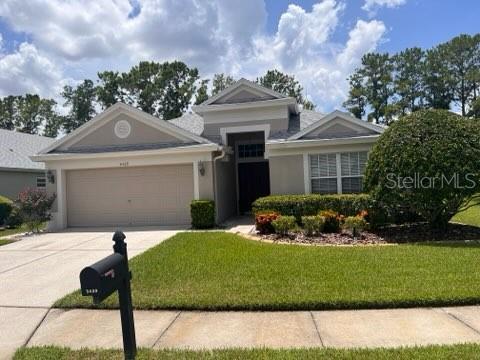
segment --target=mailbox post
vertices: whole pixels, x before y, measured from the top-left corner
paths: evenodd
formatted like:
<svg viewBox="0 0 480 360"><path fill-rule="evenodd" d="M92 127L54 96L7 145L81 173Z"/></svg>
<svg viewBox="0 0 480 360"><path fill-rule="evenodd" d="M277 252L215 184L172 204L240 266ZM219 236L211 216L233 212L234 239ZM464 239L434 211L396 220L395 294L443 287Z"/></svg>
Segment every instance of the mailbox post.
<svg viewBox="0 0 480 360"><path fill-rule="evenodd" d="M124 351L125 359L129 360L135 359L137 351L135 333L131 292L130 281L132 276L129 270L128 262L127 245L124 241L126 237L121 231L116 231L113 236L114 245L113 246L114 254L110 255L94 264L83 269L80 274L81 291L83 296L92 296L94 304L99 304L110 295L114 292L118 291L121 319Z"/></svg>

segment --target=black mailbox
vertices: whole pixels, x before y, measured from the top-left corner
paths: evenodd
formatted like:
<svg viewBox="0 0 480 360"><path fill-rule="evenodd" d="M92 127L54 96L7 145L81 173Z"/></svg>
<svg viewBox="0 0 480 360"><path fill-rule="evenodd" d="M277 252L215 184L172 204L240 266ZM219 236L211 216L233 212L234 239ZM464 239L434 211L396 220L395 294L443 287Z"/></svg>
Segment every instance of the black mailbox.
<svg viewBox="0 0 480 360"><path fill-rule="evenodd" d="M130 281L130 275L125 265L125 256L115 253L105 258L90 266L86 267L81 271L80 276L81 290L83 296L92 296L95 304L98 304L120 288L121 284L126 278Z"/></svg>
<svg viewBox="0 0 480 360"><path fill-rule="evenodd" d="M131 360L135 358L137 352L132 302L130 281L132 277L129 269L128 262L127 245L124 241L126 237L121 231L116 231L113 237L114 245L113 247L114 253L90 266L86 267L81 271L80 276L81 292L83 296L92 296L94 304L98 304L114 292L118 291L122 329L122 333L125 359Z"/></svg>

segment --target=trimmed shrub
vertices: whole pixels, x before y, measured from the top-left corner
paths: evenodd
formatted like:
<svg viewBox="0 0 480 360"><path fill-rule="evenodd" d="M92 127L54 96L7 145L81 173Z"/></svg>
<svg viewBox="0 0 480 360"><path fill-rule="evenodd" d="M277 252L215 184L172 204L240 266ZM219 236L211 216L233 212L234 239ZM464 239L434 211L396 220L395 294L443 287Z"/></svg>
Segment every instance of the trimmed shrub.
<svg viewBox="0 0 480 360"><path fill-rule="evenodd" d="M370 154L365 173L364 185L377 201L394 213L401 209L408 219L408 214L418 214L434 228L445 228L452 217L470 199L480 191L480 173L479 169L480 149L480 129L474 120L467 119L445 110L420 110L403 117L386 129L374 146Z"/></svg>
<svg viewBox="0 0 480 360"><path fill-rule="evenodd" d="M215 225L215 206L214 201L210 200L193 200L190 205L191 215L192 227L196 229L204 229L213 228Z"/></svg>
<svg viewBox="0 0 480 360"><path fill-rule="evenodd" d="M296 220L294 216L280 216L276 219L272 221L272 225L276 233L283 236L287 235L289 231L294 229L295 227L296 229Z"/></svg>
<svg viewBox="0 0 480 360"><path fill-rule="evenodd" d="M14 204L14 205L10 214L5 223L7 227L12 228L16 228L22 225L23 221L20 213L18 208L19 207Z"/></svg>
<svg viewBox="0 0 480 360"><path fill-rule="evenodd" d="M42 223L43 223L51 219L51 215L50 211L56 196L54 195L49 196L45 191L41 190L29 188L20 192L17 200L15 201L15 205L22 220L27 226L29 230L38 232Z"/></svg>
<svg viewBox="0 0 480 360"><path fill-rule="evenodd" d="M339 231L340 229L340 215L338 212L331 210L322 210L324 211L320 211L319 216L323 217L325 219L323 231L327 233L334 233Z"/></svg>
<svg viewBox="0 0 480 360"><path fill-rule="evenodd" d="M0 225L3 225L7 220L12 210L13 206L13 202L9 199L5 197L1 196L0 197Z"/></svg>
<svg viewBox="0 0 480 360"><path fill-rule="evenodd" d="M354 238L358 237L366 228L368 224L367 223L364 217L360 215L356 215L358 216L350 216L345 218L342 227L345 229L349 230Z"/></svg>
<svg viewBox="0 0 480 360"><path fill-rule="evenodd" d="M302 216L302 222L305 235L310 236L317 234L322 232L325 224L325 219L324 217L319 215L314 215L316 216Z"/></svg>
<svg viewBox="0 0 480 360"><path fill-rule="evenodd" d="M276 231L273 227L272 222L278 218L279 214L275 212L260 212L262 213L257 213L255 216L255 222L256 230L261 234L270 234Z"/></svg>
<svg viewBox="0 0 480 360"><path fill-rule="evenodd" d="M320 211L330 209L346 216L353 216L357 214L362 210L370 208L372 204L371 197L367 194L349 194L331 195L310 194L306 195L279 195L269 196L257 199L253 204L253 209L254 213L269 211L273 211L283 215L295 216L297 223L301 223L301 216L312 216L317 215Z"/></svg>

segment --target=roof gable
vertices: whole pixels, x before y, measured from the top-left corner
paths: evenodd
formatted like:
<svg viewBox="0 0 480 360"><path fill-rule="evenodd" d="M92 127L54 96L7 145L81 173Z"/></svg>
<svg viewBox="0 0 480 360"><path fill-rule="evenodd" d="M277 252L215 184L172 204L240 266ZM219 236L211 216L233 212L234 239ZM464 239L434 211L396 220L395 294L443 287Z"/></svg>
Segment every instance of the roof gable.
<svg viewBox="0 0 480 360"><path fill-rule="evenodd" d="M230 104L250 102L279 99L286 98L286 96L282 94L242 78L216 95L210 98L200 105L213 105Z"/></svg>
<svg viewBox="0 0 480 360"><path fill-rule="evenodd" d="M209 143L209 141L197 135L191 133L166 121L162 120L128 105L121 103L117 103L92 119L71 133L56 142L49 147L41 151L41 153L46 153L59 150L97 147L105 147L146 144L156 143L157 144L170 143L174 144L179 143Z"/></svg>
<svg viewBox="0 0 480 360"><path fill-rule="evenodd" d="M377 135L383 132L384 128L378 125L372 124L354 117L349 114L337 110L323 117L317 121L311 124L301 131L290 137L289 140L296 140L304 138L306 139L310 138L323 139L347 137L353 137L371 135Z"/></svg>

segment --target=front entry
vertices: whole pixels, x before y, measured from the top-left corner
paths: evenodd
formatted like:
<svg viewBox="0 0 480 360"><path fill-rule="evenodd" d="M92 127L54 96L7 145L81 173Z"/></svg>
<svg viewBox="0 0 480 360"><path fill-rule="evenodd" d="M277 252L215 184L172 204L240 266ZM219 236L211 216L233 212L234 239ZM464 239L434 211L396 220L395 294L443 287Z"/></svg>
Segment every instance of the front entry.
<svg viewBox="0 0 480 360"><path fill-rule="evenodd" d="M238 163L238 174L239 196L239 209L240 215L251 211L251 206L254 201L260 197L266 196L270 194L269 161L261 161L259 162L246 162Z"/></svg>

